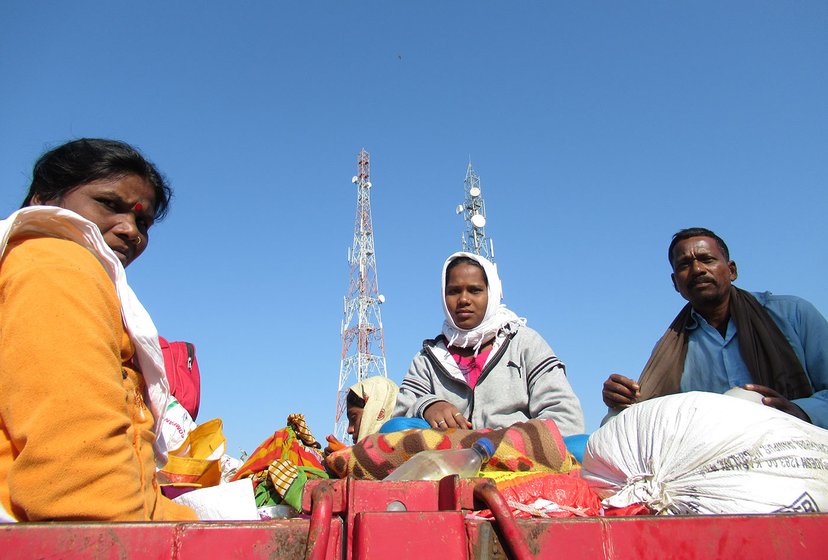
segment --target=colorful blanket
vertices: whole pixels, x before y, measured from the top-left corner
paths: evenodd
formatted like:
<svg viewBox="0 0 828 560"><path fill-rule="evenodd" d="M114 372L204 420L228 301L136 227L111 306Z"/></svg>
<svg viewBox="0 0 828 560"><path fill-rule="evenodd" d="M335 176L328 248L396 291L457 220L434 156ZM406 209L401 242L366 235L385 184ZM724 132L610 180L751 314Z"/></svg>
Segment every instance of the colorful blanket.
<svg viewBox="0 0 828 560"><path fill-rule="evenodd" d="M451 429L443 431L431 429L413 429L385 434L375 434L368 436L355 445L330 454L326 459L327 470L339 478L349 477L368 480L381 480L419 451L430 450L470 448L474 442L484 436L490 439L495 446L495 454L482 471L543 472L566 473L581 466L567 450L557 427L552 420L531 420L498 430L469 430Z"/></svg>

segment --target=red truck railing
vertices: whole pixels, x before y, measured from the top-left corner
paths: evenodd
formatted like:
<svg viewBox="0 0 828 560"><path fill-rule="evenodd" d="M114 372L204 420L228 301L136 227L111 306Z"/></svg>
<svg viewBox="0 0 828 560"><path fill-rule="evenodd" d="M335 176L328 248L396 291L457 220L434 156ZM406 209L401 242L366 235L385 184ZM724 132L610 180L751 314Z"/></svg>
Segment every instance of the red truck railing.
<svg viewBox="0 0 828 560"><path fill-rule="evenodd" d="M721 516L548 519L513 520L496 489L479 481L448 478L438 482L375 482L347 480L309 482L303 506L311 517L260 522L140 523L36 523L0 526L0 559L64 558L69 559L155 559L202 560L214 558L347 560L354 559L455 559L546 558L628 560L675 558L698 559L730 558L771 559L828 559L828 514L810 514ZM490 508L495 516L495 522L467 518L468 511Z"/></svg>

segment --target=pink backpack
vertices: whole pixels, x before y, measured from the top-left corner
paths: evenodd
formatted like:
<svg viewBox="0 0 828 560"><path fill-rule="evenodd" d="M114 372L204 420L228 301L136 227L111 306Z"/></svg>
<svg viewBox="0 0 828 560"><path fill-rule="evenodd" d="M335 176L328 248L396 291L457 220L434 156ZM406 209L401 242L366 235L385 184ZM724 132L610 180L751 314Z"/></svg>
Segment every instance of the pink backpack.
<svg viewBox="0 0 828 560"><path fill-rule="evenodd" d="M165 364L166 373L171 393L188 412L194 421L197 416L200 403L200 374L193 344L186 342L169 342L159 335L159 340Z"/></svg>

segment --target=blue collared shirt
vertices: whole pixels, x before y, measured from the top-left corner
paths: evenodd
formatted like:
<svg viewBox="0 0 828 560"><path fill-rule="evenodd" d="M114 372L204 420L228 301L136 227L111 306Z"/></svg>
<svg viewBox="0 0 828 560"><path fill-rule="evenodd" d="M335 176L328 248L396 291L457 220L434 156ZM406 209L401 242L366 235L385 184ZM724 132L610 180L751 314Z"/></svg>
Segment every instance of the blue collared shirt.
<svg viewBox="0 0 828 560"><path fill-rule="evenodd" d="M765 292L753 294L769 314L788 340L804 368L814 390L812 397L792 400L810 417L813 424L828 429L828 323L812 304L805 300L794 296L778 296ZM694 321L690 323L688 349L680 387L682 392L703 391L722 393L733 387L754 382L741 356L739 343L734 322L730 320L724 337L693 309L691 314Z"/></svg>

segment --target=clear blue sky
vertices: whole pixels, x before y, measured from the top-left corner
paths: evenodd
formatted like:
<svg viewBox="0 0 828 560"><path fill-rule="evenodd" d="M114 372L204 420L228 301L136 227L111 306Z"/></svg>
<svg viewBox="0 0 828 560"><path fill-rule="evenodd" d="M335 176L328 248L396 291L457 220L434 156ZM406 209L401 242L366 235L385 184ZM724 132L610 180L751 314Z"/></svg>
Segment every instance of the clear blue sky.
<svg viewBox="0 0 828 560"><path fill-rule="evenodd" d="M462 222L453 210L463 197L463 177L470 156L479 172L508 305L544 336L563 361L593 430L603 416L600 385L611 371L637 376L657 338L684 303L670 284L666 248L674 230L700 224L724 236L740 269L740 287L804 296L826 314L828 137L828 2L791 2L262 2L2 2L0 10L0 214L16 209L28 185L32 163L45 148L82 136L116 137L137 145L167 174L177 192L170 216L153 230L149 250L127 270L130 282L166 337L196 343L203 374L201 420L223 417L230 451L251 450L296 412L303 412L319 439L332 430L341 352L340 324L348 281L346 250L352 241L357 191L350 181L362 146L372 154L373 214L389 377L399 382L423 339L439 333L439 269L447 254L458 249Z"/></svg>

